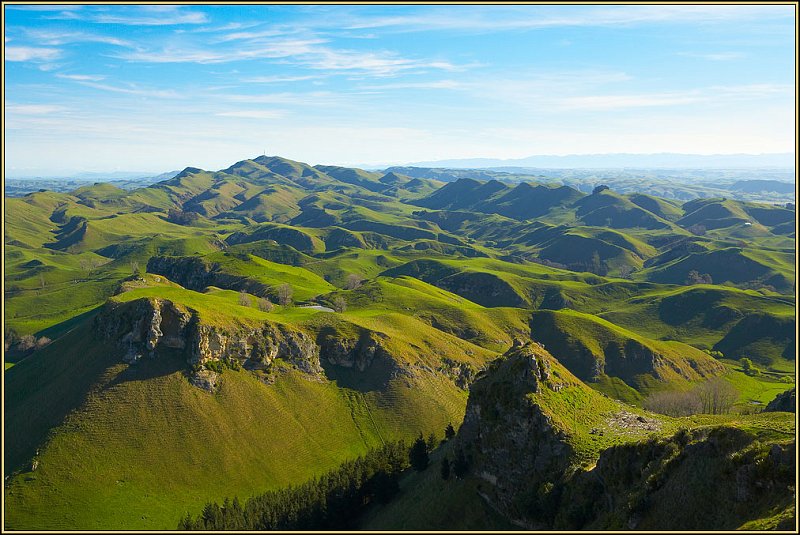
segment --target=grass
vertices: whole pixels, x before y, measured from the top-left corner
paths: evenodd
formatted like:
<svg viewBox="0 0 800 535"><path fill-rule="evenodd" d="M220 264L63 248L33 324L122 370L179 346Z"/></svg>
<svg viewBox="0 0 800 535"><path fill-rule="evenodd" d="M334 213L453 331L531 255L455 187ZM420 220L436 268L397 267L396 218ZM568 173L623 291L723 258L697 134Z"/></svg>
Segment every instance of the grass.
<svg viewBox="0 0 800 535"><path fill-rule="evenodd" d="M761 373L755 376L745 374L739 362L726 359L722 361L726 365L727 372L723 377L739 391L739 398L737 404L741 410L747 409L762 408L771 401L779 394L794 387L795 379L793 370L789 373ZM784 383L783 378L791 381Z"/></svg>

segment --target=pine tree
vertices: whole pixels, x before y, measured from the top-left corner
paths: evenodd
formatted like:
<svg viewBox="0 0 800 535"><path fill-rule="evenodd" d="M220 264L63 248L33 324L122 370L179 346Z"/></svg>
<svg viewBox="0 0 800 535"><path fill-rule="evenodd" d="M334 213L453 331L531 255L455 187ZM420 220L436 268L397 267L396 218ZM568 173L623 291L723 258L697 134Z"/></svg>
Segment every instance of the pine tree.
<svg viewBox="0 0 800 535"><path fill-rule="evenodd" d="M468 469L468 462L466 458L462 449L458 447L453 464L453 472L456 477L460 479L467 473Z"/></svg>
<svg viewBox="0 0 800 535"><path fill-rule="evenodd" d="M423 471L428 467L429 459L427 445L421 433L417 439L416 439L409 452L409 460L412 467L417 471Z"/></svg>
<svg viewBox="0 0 800 535"><path fill-rule="evenodd" d="M436 447L438 445L438 441L435 434L432 431L427 440L426 446L428 452L432 452Z"/></svg>
<svg viewBox="0 0 800 535"><path fill-rule="evenodd" d="M445 430L445 439L448 440L452 439L455 435L456 432L451 423L448 423L448 424Z"/></svg>

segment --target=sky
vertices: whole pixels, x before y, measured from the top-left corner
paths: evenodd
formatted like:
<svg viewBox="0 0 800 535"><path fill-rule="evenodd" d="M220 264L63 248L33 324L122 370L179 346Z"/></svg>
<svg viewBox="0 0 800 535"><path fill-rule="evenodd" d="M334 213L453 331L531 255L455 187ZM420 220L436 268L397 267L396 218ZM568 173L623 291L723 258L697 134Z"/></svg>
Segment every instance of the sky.
<svg viewBox="0 0 800 535"><path fill-rule="evenodd" d="M533 155L670 152L712 154L793 152L795 145L795 5L517 5L513 6L183 5L4 5L4 159L6 176L63 175L78 172L142 171L163 172L191 166L214 170L263 154L278 155L312 164L379 165L454 158L521 158Z"/></svg>

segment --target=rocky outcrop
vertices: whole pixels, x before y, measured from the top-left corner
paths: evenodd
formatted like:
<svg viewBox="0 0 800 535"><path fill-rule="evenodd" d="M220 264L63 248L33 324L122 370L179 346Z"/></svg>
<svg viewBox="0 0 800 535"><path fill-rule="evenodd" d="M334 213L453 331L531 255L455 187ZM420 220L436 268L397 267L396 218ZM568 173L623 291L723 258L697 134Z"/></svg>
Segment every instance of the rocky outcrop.
<svg viewBox="0 0 800 535"><path fill-rule="evenodd" d="M338 333L322 333L318 338L321 357L332 364L347 368L354 368L362 372L369 368L376 358L391 358L384 346L386 336L381 333L366 330L362 330L357 337L342 336Z"/></svg>
<svg viewBox="0 0 800 535"><path fill-rule="evenodd" d="M144 356L155 358L157 346L179 349L184 349L190 332L196 322L194 315L182 307L175 305L171 301L154 298L152 299L142 299L129 303L107 305L102 313L95 317L94 327L105 339L116 340L125 351L122 360L128 363L135 363Z"/></svg>
<svg viewBox="0 0 800 535"><path fill-rule="evenodd" d="M796 412L796 397L795 388L791 388L791 389L779 394L764 408L764 412Z"/></svg>
<svg viewBox="0 0 800 535"><path fill-rule="evenodd" d="M721 426L680 431L674 436L614 446L603 451L593 469L578 473L557 490L558 499L548 515L545 503L534 501L532 510L551 518L552 528L559 529L617 530L622 529L651 530L731 530L739 528L748 520L774 516L775 511L791 505L795 468L795 442L763 444L748 432L736 428Z"/></svg>
<svg viewBox="0 0 800 535"><path fill-rule="evenodd" d="M148 298L126 303L109 303L94 321L95 330L105 339L115 340L124 351L123 361L133 364L144 356L155 358L160 348L169 348L183 350L186 357L186 363L194 368L204 368L211 361L236 361L247 369L266 368L277 357L308 374L322 374L319 359L319 349L310 335L282 325L265 323L255 327L221 327L201 323L194 312L168 300L156 298ZM215 377L208 377L206 382L215 383Z"/></svg>
<svg viewBox="0 0 800 535"><path fill-rule="evenodd" d="M537 346L531 344L517 345L489 367L471 387L464 422L459 431L459 440L474 458L477 474L489 484L483 495L498 509L522 526L531 529L538 527L536 523L524 519L524 514L516 509L516 499L520 489L533 484L557 479L569 466L574 453L563 432L554 426L550 418L530 396L546 390L557 392L566 385L552 371L549 356Z"/></svg>
<svg viewBox="0 0 800 535"><path fill-rule="evenodd" d="M154 274L161 275L186 288L197 291L201 291L210 286L239 291L243 290L251 294L263 297L270 296L270 287L258 281L224 272L218 263L210 262L200 257L187 257L155 256L150 258L147 264L147 272ZM249 261L249 257L245 254L241 260Z"/></svg>
<svg viewBox="0 0 800 535"><path fill-rule="evenodd" d="M204 369L200 369L192 372L189 376L189 381L192 385L197 387L210 393L214 393L218 387L219 374L213 371Z"/></svg>
<svg viewBox="0 0 800 535"><path fill-rule="evenodd" d="M143 357L156 358L161 350L166 348L180 351L192 373L190 377L192 384L210 391L216 388L219 372L224 364L256 372L270 369L276 358L305 373L319 378L324 375L320 358L335 366L353 369L363 372L370 368L376 359L394 369L398 367L386 347L386 335L363 329L353 334L344 334L331 329L316 336L283 324L265 322L254 325L233 324L224 326L202 323L196 312L165 299L155 298L144 298L127 303L109 302L101 313L95 317L94 328L103 339L115 341L123 352L122 361L133 365Z"/></svg>
<svg viewBox="0 0 800 535"><path fill-rule="evenodd" d="M515 341L515 346L489 366L472 385L463 424L454 441L455 449L465 451L473 477L481 478L477 491L490 507L523 529L655 530L734 530L756 519L767 519L772 527L786 529L794 524L795 443L791 435L779 436L725 424L681 430L671 436L659 435L665 423L653 416L637 414L610 403L576 379L539 345Z"/></svg>
<svg viewBox="0 0 800 535"><path fill-rule="evenodd" d="M307 334L279 324L265 323L256 328L248 328L232 329L200 324L192 334L188 362L192 365L201 365L214 360L236 360L247 369L256 369L268 367L278 357L302 371L311 374L321 374L319 355L319 349L312 338Z"/></svg>
<svg viewBox="0 0 800 535"><path fill-rule="evenodd" d="M437 369L451 380L460 388L467 389L477 376L478 370L473 366L466 362L460 362L446 357L442 359L442 365Z"/></svg>

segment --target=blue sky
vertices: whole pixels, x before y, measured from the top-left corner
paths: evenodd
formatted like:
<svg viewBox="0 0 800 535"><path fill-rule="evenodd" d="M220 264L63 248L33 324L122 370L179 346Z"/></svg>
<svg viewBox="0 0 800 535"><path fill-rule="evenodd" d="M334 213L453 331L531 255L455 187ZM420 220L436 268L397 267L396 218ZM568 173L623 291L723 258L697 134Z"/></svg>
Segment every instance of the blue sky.
<svg viewBox="0 0 800 535"><path fill-rule="evenodd" d="M236 161L266 153L318 164L382 164L471 157L518 158L539 154L684 152L700 154L793 152L795 144L795 7L791 5L493 6L164 6L5 6L5 169L8 176L120 170L165 171L193 166L219 170Z"/></svg>

